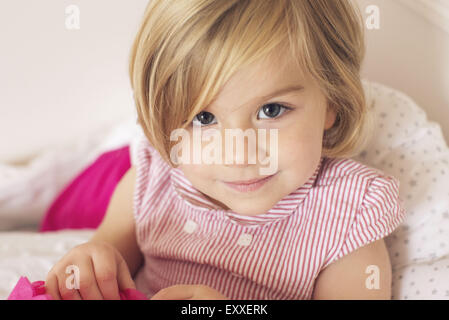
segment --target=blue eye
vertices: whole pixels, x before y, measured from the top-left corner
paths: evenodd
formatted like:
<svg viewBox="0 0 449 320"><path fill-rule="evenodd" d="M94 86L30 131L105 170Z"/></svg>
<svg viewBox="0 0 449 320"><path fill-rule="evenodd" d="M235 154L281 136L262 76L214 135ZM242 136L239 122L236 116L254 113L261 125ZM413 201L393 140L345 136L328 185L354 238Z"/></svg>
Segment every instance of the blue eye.
<svg viewBox="0 0 449 320"><path fill-rule="evenodd" d="M192 122L194 125L203 126L214 124L214 123L211 122L215 120L215 124L216 122L215 117L212 113L204 111L198 114L193 118Z"/></svg>
<svg viewBox="0 0 449 320"><path fill-rule="evenodd" d="M270 103L261 107L258 114L258 119L272 119L277 117L284 113L286 110L290 110L290 108L289 108L277 103Z"/></svg>

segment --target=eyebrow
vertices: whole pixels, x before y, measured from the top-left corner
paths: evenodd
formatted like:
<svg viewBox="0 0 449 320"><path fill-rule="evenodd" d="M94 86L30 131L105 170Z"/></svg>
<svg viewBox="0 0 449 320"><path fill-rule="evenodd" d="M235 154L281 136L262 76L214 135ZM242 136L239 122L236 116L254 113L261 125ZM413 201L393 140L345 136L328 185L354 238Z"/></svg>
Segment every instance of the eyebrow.
<svg viewBox="0 0 449 320"><path fill-rule="evenodd" d="M287 87L279 89L267 95L262 96L258 99L260 99L260 101L265 101L270 99L276 96L284 95L284 94L296 91L300 91L304 89L304 87L300 85L292 85Z"/></svg>
<svg viewBox="0 0 449 320"><path fill-rule="evenodd" d="M304 89L305 88L301 85L299 85L295 84L297 85L292 85L276 90L275 91L263 96L257 97L257 101L259 104L259 102L268 100L274 97L284 95L291 92L300 91Z"/></svg>

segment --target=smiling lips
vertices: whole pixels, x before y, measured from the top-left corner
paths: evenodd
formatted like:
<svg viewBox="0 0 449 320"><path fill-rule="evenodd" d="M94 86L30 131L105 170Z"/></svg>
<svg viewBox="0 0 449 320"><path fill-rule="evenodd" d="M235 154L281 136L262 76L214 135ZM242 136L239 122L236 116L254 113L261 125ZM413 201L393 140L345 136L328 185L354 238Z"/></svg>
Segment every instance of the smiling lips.
<svg viewBox="0 0 449 320"><path fill-rule="evenodd" d="M249 192L254 191L260 188L274 176L276 174L272 174L274 175L267 176L263 178L257 179L248 180L244 181L224 182L226 185L235 190L242 192Z"/></svg>

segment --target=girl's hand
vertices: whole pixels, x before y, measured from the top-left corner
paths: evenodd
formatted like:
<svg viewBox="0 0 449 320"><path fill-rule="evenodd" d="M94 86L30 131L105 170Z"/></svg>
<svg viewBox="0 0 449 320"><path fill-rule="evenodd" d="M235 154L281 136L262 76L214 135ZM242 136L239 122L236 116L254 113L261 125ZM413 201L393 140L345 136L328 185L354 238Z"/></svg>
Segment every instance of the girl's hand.
<svg viewBox="0 0 449 320"><path fill-rule="evenodd" d="M53 299L58 300L120 300L119 290L130 288L137 289L130 274L127 264L117 249L109 243L100 241L89 241L73 248L55 264L48 274L45 282L46 292L51 295ZM74 268L80 272L66 273ZM66 268L72 265L72 269ZM78 288L73 284L79 284ZM72 281L75 277L80 278Z"/></svg>
<svg viewBox="0 0 449 320"><path fill-rule="evenodd" d="M150 300L229 300L229 299L216 290L212 288L205 285L175 285L162 289L153 296Z"/></svg>

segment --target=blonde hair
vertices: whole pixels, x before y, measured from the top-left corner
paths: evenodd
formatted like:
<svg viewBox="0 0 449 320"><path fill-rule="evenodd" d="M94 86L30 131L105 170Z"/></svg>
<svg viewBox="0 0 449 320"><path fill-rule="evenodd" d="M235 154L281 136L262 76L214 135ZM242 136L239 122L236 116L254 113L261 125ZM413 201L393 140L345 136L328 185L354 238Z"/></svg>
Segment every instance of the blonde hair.
<svg viewBox="0 0 449 320"><path fill-rule="evenodd" d="M327 0L175 0L151 0L146 8L143 20L132 47L129 69L139 123L150 143L170 164L170 149L174 142L170 141L170 134L174 129L186 127L198 113L213 101L223 86L239 68L265 57L280 46L290 51L299 67L312 75L327 98L328 106L335 109L337 117L333 127L324 132L322 155L329 157L349 157L357 154L366 141L367 134L364 130L367 111L364 93L359 73L365 51L363 22L357 7L348 0L331 1Z"/></svg>

